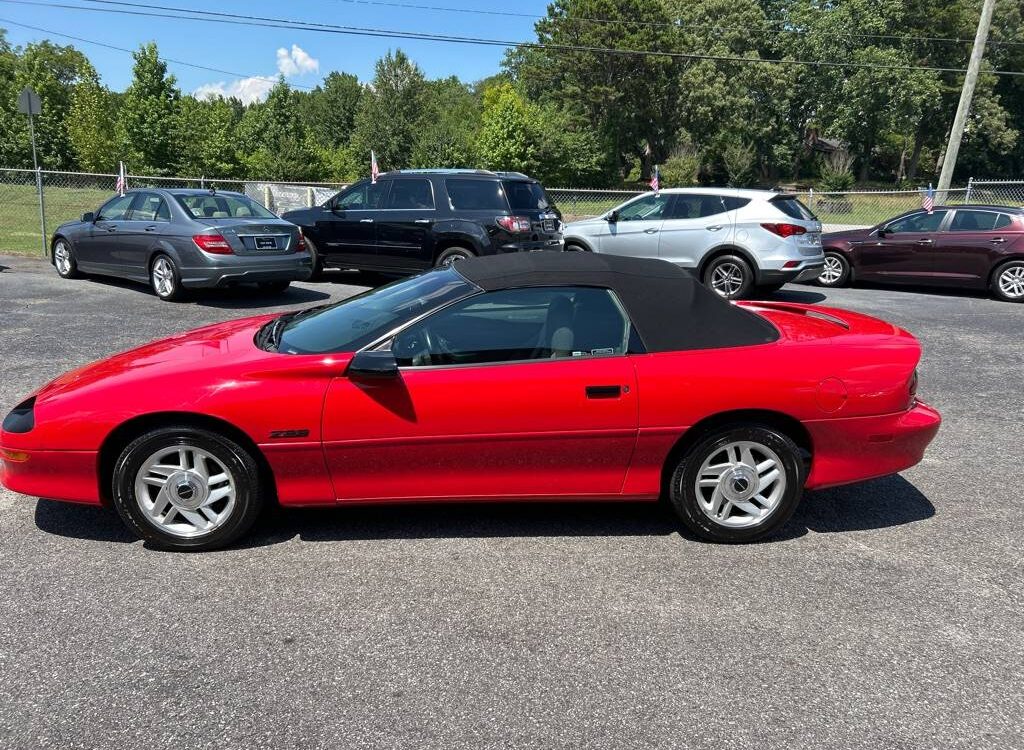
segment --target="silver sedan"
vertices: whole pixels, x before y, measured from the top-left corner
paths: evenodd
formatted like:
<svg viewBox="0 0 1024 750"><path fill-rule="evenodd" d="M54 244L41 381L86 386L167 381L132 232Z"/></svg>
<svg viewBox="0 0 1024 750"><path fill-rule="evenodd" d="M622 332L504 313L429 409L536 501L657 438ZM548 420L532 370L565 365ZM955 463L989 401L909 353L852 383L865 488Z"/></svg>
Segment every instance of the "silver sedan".
<svg viewBox="0 0 1024 750"><path fill-rule="evenodd" d="M82 274L97 274L148 282L160 300L179 300L187 289L229 286L242 283L255 283L267 291L283 292L292 281L309 278L312 263L300 229L241 193L206 190L140 188L112 197L97 210L58 227L52 239L52 261L59 275L70 279Z"/></svg>

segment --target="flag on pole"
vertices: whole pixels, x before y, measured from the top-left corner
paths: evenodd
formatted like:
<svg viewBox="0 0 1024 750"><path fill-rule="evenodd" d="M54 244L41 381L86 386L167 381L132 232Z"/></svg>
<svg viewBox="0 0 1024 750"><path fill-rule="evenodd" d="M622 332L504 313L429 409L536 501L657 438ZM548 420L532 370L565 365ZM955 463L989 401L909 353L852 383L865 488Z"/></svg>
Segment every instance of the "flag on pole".
<svg viewBox="0 0 1024 750"><path fill-rule="evenodd" d="M654 167L652 176L650 182L650 186L653 191L657 194L660 189L660 175L659 170L657 164Z"/></svg>
<svg viewBox="0 0 1024 750"><path fill-rule="evenodd" d="M929 215L934 211L934 191L930 182L929 186L922 199L922 207Z"/></svg>
<svg viewBox="0 0 1024 750"><path fill-rule="evenodd" d="M372 149L371 152L371 182L375 184L379 175L379 169L375 153Z"/></svg>
<svg viewBox="0 0 1024 750"><path fill-rule="evenodd" d="M121 196L124 196L127 189L126 174L123 160L119 164L119 171L117 179L115 191Z"/></svg>

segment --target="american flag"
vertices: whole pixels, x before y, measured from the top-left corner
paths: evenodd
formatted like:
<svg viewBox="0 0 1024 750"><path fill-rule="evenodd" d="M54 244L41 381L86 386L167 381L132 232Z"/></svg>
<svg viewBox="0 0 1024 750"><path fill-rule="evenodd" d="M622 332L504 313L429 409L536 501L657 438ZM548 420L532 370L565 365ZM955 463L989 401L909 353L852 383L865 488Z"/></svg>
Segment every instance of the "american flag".
<svg viewBox="0 0 1024 750"><path fill-rule="evenodd" d="M656 193L658 193L660 188L660 175L659 170L657 165L655 165L652 176L650 182L650 186L652 190Z"/></svg>
<svg viewBox="0 0 1024 750"><path fill-rule="evenodd" d="M371 182L375 184L379 175L379 169L375 153L372 149L371 152Z"/></svg>
<svg viewBox="0 0 1024 750"><path fill-rule="evenodd" d="M115 190L120 196L124 196L127 189L127 183L125 169L123 161L119 162L119 170Z"/></svg>
<svg viewBox="0 0 1024 750"><path fill-rule="evenodd" d="M922 207L929 215L934 211L934 191L930 183L929 186L922 199Z"/></svg>

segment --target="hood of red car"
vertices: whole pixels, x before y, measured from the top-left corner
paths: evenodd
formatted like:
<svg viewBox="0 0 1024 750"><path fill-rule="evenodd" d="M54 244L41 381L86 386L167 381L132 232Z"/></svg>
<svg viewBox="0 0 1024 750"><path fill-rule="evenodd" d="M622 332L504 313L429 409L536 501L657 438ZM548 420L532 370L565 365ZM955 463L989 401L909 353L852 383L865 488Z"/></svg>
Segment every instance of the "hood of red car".
<svg viewBox="0 0 1024 750"><path fill-rule="evenodd" d="M256 360L284 356L261 350L255 346L253 339L258 329L276 315L264 315L215 324L154 341L144 345L90 364L62 375L40 389L36 395L40 402L68 392L84 390L101 383L108 385L115 381L128 385L172 372L181 373L193 370L250 364Z"/></svg>

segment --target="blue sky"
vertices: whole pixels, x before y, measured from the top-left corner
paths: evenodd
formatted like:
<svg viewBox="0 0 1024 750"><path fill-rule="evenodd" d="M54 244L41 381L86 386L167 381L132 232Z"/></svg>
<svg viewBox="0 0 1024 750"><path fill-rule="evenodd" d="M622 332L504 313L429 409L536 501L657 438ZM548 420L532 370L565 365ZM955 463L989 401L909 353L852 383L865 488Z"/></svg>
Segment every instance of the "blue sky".
<svg viewBox="0 0 1024 750"><path fill-rule="evenodd" d="M471 82L498 72L504 48L420 41L387 39L143 17L0 3L0 18L131 49L144 42L155 41L162 56L242 74L243 79L251 77L276 77L282 70L292 85L313 86L332 70L350 72L367 81L372 76L374 62L390 49L400 47L432 78L454 75ZM155 0L153 4L239 14L398 30L515 40L533 39L533 18L461 13L375 5L349 0L290 0L284 3L264 0L223 0L213 5L187 0ZM20 45L47 38L56 43L71 44L84 51L97 68L105 84L120 92L130 83L132 59L125 53L24 28L0 20L11 44ZM267 85L260 80L244 80L169 63L183 91L222 91L257 96ZM400 3L544 15L547 0L520 0L512 5L481 0L393 0Z"/></svg>

